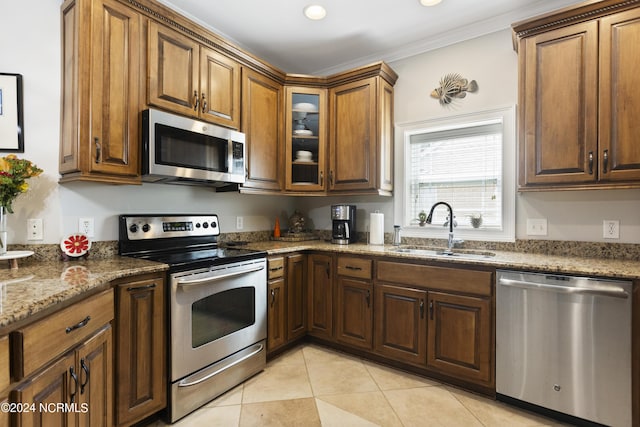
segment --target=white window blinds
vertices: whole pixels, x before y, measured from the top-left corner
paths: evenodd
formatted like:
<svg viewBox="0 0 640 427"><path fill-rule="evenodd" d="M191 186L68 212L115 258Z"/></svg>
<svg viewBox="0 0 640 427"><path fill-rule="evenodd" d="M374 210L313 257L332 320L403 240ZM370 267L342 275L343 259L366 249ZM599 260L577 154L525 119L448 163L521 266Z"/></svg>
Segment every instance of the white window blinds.
<svg viewBox="0 0 640 427"><path fill-rule="evenodd" d="M409 140L406 185L407 196L405 209L406 223L417 224L420 211L428 212L437 201L447 201L453 208L458 228L472 228L471 217L481 215L482 221L479 228L487 230L501 230L503 226L502 209L502 180L503 124L501 119L487 122L467 124L445 129L427 130L411 135ZM447 221L448 211L441 206L434 211L433 224L443 224Z"/></svg>

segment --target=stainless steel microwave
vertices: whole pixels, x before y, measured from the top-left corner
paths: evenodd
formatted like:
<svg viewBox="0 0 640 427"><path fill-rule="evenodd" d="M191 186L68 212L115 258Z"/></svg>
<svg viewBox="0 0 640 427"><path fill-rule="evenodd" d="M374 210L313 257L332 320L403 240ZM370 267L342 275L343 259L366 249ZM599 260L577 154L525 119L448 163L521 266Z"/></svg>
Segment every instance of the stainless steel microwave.
<svg viewBox="0 0 640 427"><path fill-rule="evenodd" d="M184 184L222 186L229 184L241 184L245 182L245 137L243 133L212 124L154 109L147 109L142 112L142 179L146 182L180 183Z"/></svg>

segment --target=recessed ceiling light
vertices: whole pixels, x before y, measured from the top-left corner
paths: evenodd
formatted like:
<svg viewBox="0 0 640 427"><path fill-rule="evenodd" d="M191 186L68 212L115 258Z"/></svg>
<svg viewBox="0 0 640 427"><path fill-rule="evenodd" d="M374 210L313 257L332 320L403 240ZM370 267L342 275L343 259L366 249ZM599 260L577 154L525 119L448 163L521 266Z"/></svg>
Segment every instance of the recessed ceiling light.
<svg viewBox="0 0 640 427"><path fill-rule="evenodd" d="M313 20L318 20L323 19L326 15L327 12L323 6L313 4L315 5L309 5L305 7L303 11L305 16L310 19Z"/></svg>
<svg viewBox="0 0 640 427"><path fill-rule="evenodd" d="M440 0L420 0L420 4L424 6L433 6L438 4L442 1Z"/></svg>

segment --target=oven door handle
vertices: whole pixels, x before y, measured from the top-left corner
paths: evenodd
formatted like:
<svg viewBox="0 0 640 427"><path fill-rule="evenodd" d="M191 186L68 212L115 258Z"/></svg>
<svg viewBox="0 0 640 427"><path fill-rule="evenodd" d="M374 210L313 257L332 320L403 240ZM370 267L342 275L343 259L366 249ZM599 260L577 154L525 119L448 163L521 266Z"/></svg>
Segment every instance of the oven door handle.
<svg viewBox="0 0 640 427"><path fill-rule="evenodd" d="M194 386L207 380L222 372L231 368L237 365L261 352L264 348L263 344L257 344L257 349L245 355L240 358L213 371L208 373L200 373L196 375L184 379L178 383L178 387L187 387ZM190 379L195 377L194 381L189 381Z"/></svg>
<svg viewBox="0 0 640 427"><path fill-rule="evenodd" d="M177 284L180 286L191 286L209 282L216 281L224 279L258 271L265 269L264 265L259 265L261 266L256 266L223 274L212 274L202 278L187 280L178 280Z"/></svg>

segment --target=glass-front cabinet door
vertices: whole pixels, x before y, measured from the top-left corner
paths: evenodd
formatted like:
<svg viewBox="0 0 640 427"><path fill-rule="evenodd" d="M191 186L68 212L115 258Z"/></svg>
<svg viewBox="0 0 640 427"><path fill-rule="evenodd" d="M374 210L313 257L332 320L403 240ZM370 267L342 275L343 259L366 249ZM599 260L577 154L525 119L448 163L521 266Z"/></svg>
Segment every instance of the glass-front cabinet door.
<svg viewBox="0 0 640 427"><path fill-rule="evenodd" d="M324 191L326 179L325 174L326 146L326 107L327 93L325 89L319 89L299 87L286 87L287 98L286 137L286 191Z"/></svg>

